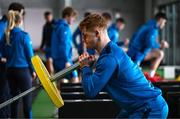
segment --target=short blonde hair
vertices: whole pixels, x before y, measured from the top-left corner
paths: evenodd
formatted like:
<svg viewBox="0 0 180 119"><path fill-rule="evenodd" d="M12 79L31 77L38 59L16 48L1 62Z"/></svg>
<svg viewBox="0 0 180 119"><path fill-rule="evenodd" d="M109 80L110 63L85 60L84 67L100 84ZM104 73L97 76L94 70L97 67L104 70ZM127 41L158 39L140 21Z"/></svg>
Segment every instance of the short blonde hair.
<svg viewBox="0 0 180 119"><path fill-rule="evenodd" d="M65 18L67 16L71 17L69 16L76 17L77 15L77 11L71 7L68 7L64 8L64 9L62 13L62 17Z"/></svg>
<svg viewBox="0 0 180 119"><path fill-rule="evenodd" d="M82 20L79 26L80 30L83 31L84 29L89 30L94 30L96 28L101 28L106 29L107 27L106 20L103 18L104 17L98 14L90 14L92 15L88 15L83 21Z"/></svg>

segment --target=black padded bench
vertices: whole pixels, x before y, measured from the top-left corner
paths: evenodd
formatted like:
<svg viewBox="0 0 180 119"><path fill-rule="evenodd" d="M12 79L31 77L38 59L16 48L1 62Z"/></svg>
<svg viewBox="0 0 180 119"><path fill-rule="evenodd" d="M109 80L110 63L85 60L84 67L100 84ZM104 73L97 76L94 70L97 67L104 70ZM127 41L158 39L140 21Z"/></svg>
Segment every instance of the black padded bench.
<svg viewBox="0 0 180 119"><path fill-rule="evenodd" d="M91 98L87 98L84 93L85 92L67 92L69 93L65 92L62 92L61 95L64 100L70 100L68 99L72 100L75 99L73 100L78 99L89 99ZM111 99L107 93L105 92L101 92L93 99Z"/></svg>
<svg viewBox="0 0 180 119"><path fill-rule="evenodd" d="M61 92L84 92L82 86L63 86L65 87L61 87L61 90L60 88Z"/></svg>
<svg viewBox="0 0 180 119"><path fill-rule="evenodd" d="M96 99L98 100L64 100L65 104L66 105L59 109L59 118L115 118L118 113L120 109L118 109L114 101L107 99L109 100L100 99Z"/></svg>
<svg viewBox="0 0 180 119"><path fill-rule="evenodd" d="M166 98L169 108L169 113L168 117L171 118L179 118L180 116L180 91L178 92L167 92L167 98Z"/></svg>

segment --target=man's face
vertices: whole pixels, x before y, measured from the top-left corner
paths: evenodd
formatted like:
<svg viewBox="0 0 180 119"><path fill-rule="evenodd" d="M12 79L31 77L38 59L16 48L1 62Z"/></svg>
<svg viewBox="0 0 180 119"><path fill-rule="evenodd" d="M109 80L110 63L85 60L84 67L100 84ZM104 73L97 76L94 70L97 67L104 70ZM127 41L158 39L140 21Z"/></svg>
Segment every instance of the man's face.
<svg viewBox="0 0 180 119"><path fill-rule="evenodd" d="M69 25L72 25L73 24L75 20L75 16L69 16L66 18Z"/></svg>
<svg viewBox="0 0 180 119"><path fill-rule="evenodd" d="M117 26L119 30L123 30L125 28L125 24L121 22L119 22L118 21Z"/></svg>
<svg viewBox="0 0 180 119"><path fill-rule="evenodd" d="M107 20L107 26L108 28L111 24L111 20Z"/></svg>
<svg viewBox="0 0 180 119"><path fill-rule="evenodd" d="M52 14L49 14L49 15L45 17L45 18L47 22L51 22L53 18Z"/></svg>
<svg viewBox="0 0 180 119"><path fill-rule="evenodd" d="M162 18L160 19L159 20L159 25L160 29L163 29L164 28L167 21L165 21L167 20Z"/></svg>
<svg viewBox="0 0 180 119"><path fill-rule="evenodd" d="M83 42L85 43L87 49L91 48L95 49L96 48L98 37L97 39L96 32L90 32L86 31L82 33Z"/></svg>

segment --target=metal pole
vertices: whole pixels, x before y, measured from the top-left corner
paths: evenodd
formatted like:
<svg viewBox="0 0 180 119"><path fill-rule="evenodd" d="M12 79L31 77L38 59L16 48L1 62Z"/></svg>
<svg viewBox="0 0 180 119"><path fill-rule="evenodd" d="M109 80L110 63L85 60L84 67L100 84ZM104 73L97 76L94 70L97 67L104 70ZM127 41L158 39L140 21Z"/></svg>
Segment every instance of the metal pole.
<svg viewBox="0 0 180 119"><path fill-rule="evenodd" d="M74 70L79 68L80 67L80 63L78 62L73 65L59 72L58 72L49 78L52 80L50 81L53 82L57 80L62 78L73 71Z"/></svg>
<svg viewBox="0 0 180 119"><path fill-rule="evenodd" d="M31 88L16 96L0 104L0 109L14 102L20 98L21 98L34 91L39 88L41 88L41 85L40 84Z"/></svg>

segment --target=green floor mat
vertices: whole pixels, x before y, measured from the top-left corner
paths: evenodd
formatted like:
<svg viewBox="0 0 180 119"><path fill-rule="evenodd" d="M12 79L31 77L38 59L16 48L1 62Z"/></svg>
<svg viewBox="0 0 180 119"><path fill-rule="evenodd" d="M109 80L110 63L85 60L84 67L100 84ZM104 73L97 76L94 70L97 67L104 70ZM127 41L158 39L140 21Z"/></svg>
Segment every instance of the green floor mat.
<svg viewBox="0 0 180 119"><path fill-rule="evenodd" d="M44 90L40 90L39 93L33 103L32 108L33 118L51 118L53 114L54 108L55 110L54 104L53 104L48 96Z"/></svg>
<svg viewBox="0 0 180 119"><path fill-rule="evenodd" d="M159 74L162 78L164 76L164 72L163 69L157 69L156 73ZM150 71L149 68L145 67L143 67L142 71L145 72L149 72Z"/></svg>

